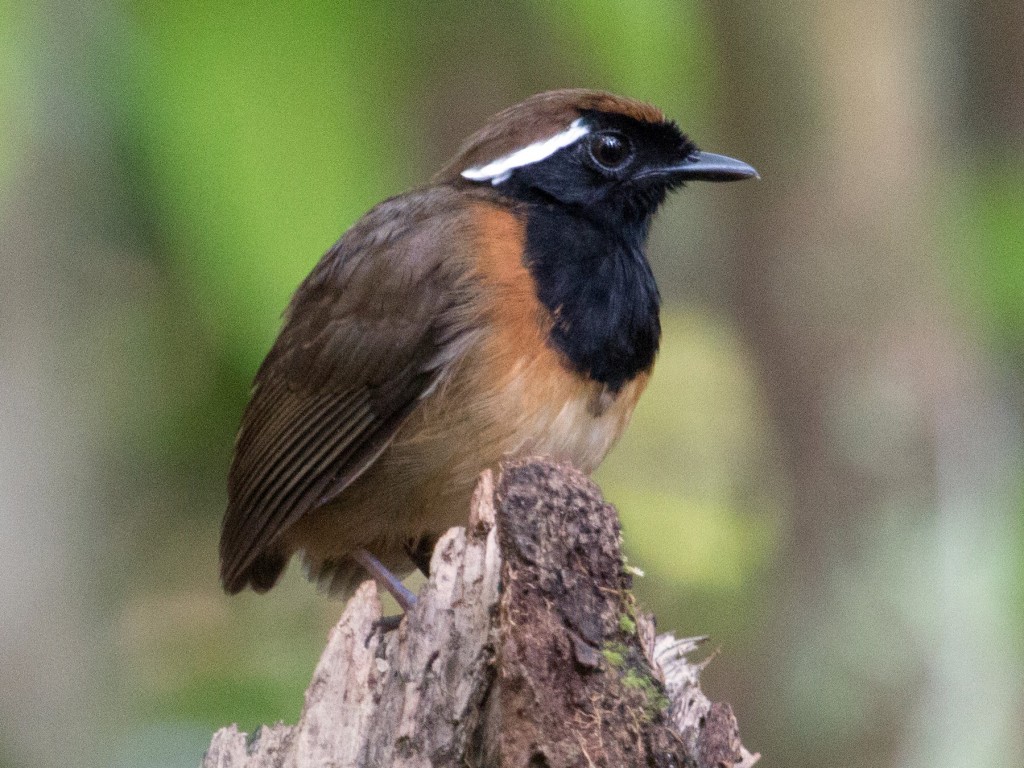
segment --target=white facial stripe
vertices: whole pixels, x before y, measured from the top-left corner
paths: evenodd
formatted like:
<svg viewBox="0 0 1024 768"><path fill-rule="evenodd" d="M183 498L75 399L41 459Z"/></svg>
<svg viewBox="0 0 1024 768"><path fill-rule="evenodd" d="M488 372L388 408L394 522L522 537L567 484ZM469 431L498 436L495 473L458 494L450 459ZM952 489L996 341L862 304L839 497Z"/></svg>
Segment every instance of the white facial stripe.
<svg viewBox="0 0 1024 768"><path fill-rule="evenodd" d="M583 124L582 118L574 121L569 128L547 139L530 144L482 166L478 166L467 169L460 174L471 181L491 181L492 185L496 185L508 179L513 170L544 160L559 150L575 142L588 133L590 129Z"/></svg>

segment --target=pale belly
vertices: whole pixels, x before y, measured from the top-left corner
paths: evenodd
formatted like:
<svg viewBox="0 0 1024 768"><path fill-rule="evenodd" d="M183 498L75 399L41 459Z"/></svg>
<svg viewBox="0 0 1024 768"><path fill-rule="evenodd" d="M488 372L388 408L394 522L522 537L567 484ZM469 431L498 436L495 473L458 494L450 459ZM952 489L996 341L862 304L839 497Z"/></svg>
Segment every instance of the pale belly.
<svg viewBox="0 0 1024 768"><path fill-rule="evenodd" d="M535 360L514 371L505 390L493 406L507 417L515 415L504 441L503 454L509 456L541 455L567 462L589 474L597 468L627 426L640 393L646 382L646 375L628 384L617 395L603 394L601 386L591 382L585 383L563 371L553 374L550 367ZM546 375L539 375L530 368L541 364Z"/></svg>
<svg viewBox="0 0 1024 768"><path fill-rule="evenodd" d="M511 367L500 381L483 382L469 371L433 394L400 430L392 444L363 476L344 491L338 501L298 522L291 535L293 548L305 550L307 562L336 561L357 547L365 547L398 573L409 570L405 544L425 536L436 537L452 526L466 524L471 496L480 473L510 457L545 456L570 464L587 473L595 470L626 427L647 379L646 374L627 384L615 397L601 397L601 386L585 382L541 358L534 357Z"/></svg>
<svg viewBox="0 0 1024 768"><path fill-rule="evenodd" d="M541 355L522 357L506 370L506 375L483 383L475 376L440 399L436 413L424 413L425 424L410 437L396 444L396 456L406 453L408 465L420 464L420 486L415 493L421 508L408 519L409 530L438 533L466 520L470 495L481 471L497 467L504 458L543 456L569 464L589 474L597 468L627 426L648 377L645 373L612 396L596 383L585 381L553 363L553 353L546 351ZM444 434L434 434L429 424L444 424Z"/></svg>

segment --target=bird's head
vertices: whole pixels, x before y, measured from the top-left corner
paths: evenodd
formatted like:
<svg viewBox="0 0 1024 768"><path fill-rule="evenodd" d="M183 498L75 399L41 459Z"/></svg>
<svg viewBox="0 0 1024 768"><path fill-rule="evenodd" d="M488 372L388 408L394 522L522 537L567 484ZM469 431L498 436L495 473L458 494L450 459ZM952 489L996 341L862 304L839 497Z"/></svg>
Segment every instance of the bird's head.
<svg viewBox="0 0 1024 768"><path fill-rule="evenodd" d="M539 94L501 112L467 140L452 161L434 178L438 182L491 185L500 194L530 202L555 203L572 207L582 214L607 221L646 223L670 191L688 181L732 181L758 176L752 166L728 157L701 151L660 110L638 101L590 90L561 90Z"/></svg>

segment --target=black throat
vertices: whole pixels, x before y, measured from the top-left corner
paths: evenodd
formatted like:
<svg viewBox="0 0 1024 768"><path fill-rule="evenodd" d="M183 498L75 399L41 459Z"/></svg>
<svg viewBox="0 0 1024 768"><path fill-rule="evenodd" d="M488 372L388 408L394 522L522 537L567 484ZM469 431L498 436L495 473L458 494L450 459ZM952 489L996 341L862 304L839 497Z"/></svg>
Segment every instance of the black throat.
<svg viewBox="0 0 1024 768"><path fill-rule="evenodd" d="M563 354L573 369L617 392L636 375L652 367L660 342L659 293L644 251L649 218L611 224L587 216L577 209L551 201L532 201L527 217L525 262L535 281L538 297L554 319L548 342Z"/></svg>

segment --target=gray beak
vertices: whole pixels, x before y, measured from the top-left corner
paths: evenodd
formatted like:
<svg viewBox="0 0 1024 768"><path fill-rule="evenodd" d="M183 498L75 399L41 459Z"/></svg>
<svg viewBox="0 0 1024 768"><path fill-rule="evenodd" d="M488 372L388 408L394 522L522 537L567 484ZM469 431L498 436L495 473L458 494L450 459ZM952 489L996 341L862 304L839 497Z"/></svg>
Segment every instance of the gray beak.
<svg viewBox="0 0 1024 768"><path fill-rule="evenodd" d="M752 178L760 178L759 174L751 165L736 159L722 155L700 151L695 151L681 162L675 165L659 168L659 174L669 175L684 181L708 181L715 182L734 181Z"/></svg>

